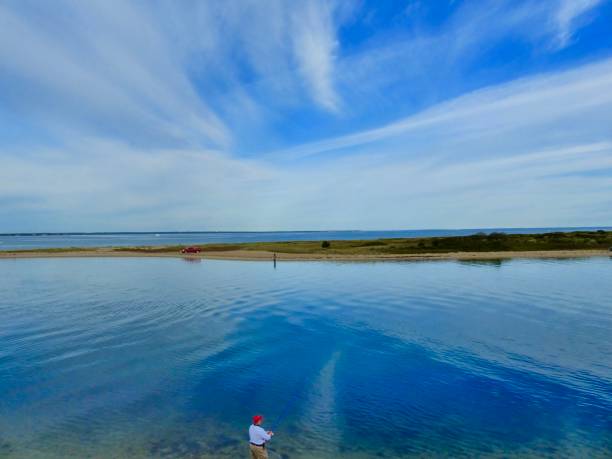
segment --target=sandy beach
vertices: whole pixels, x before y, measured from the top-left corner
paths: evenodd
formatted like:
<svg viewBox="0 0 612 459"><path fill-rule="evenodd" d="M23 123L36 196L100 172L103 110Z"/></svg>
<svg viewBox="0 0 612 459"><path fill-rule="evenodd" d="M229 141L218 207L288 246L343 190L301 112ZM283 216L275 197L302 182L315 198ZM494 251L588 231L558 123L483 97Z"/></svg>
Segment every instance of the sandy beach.
<svg viewBox="0 0 612 459"><path fill-rule="evenodd" d="M386 261L409 260L413 261L430 260L488 260L518 258L576 258L612 256L612 253L607 250L554 250L552 251L515 251L471 252L428 253L418 254L358 254L276 253L277 260L284 261ZM103 257L162 257L196 259L238 260L273 260L274 252L255 250L240 250L205 252L197 254L167 253L146 253L135 251L116 251L111 248L99 248L90 250L54 251L55 252L39 251L16 252L6 251L0 252L0 259L45 258Z"/></svg>

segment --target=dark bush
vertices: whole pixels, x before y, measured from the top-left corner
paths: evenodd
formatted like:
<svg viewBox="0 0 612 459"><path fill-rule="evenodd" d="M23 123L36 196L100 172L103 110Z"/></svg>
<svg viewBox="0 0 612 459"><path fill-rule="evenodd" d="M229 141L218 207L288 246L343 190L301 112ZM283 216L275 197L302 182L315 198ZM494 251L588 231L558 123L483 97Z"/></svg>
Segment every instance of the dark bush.
<svg viewBox="0 0 612 459"><path fill-rule="evenodd" d="M329 248L331 245L329 241L322 241L321 246L321 247L325 249L325 248Z"/></svg>

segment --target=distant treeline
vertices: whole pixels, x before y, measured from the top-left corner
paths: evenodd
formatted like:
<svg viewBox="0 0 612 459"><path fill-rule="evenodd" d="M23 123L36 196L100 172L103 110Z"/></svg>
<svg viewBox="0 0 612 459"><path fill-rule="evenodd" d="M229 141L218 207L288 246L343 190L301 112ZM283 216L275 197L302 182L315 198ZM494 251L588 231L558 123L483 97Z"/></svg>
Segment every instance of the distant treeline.
<svg viewBox="0 0 612 459"><path fill-rule="evenodd" d="M612 245L612 232L599 230L597 231L557 232L536 234L507 234L502 232L480 233L468 236L426 238L415 240L406 240L394 242L388 241L384 250L390 250L395 253L439 253L459 251L464 252L518 251L566 250L607 249Z"/></svg>

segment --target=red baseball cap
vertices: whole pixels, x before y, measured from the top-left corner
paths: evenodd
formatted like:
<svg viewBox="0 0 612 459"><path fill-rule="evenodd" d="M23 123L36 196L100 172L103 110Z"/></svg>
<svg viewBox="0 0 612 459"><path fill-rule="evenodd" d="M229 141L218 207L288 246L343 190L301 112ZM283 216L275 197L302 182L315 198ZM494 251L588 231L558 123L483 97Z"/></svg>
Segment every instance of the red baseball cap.
<svg viewBox="0 0 612 459"><path fill-rule="evenodd" d="M252 419L253 419L253 424L256 424L263 420L263 416L259 415L254 415Z"/></svg>

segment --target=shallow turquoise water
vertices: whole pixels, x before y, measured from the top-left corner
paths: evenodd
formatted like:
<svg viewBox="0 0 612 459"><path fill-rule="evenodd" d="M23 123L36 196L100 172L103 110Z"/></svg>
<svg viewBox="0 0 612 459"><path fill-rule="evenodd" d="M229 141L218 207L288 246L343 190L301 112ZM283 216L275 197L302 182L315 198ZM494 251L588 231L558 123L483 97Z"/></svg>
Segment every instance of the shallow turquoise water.
<svg viewBox="0 0 612 459"><path fill-rule="evenodd" d="M0 458L162 458L247 457L245 437L251 414L262 413L278 433L271 444L272 458L453 457L610 457L612 453L612 259L564 260L515 260L501 263L463 262L364 263L286 262L275 268L269 262L191 261L178 259L130 258L122 259L0 259Z"/></svg>

